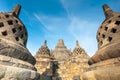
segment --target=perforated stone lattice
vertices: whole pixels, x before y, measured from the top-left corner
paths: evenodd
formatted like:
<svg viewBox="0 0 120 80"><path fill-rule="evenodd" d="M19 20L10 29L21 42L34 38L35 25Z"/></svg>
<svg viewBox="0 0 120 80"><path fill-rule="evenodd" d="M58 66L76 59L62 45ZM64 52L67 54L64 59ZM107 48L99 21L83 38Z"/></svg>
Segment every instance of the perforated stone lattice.
<svg viewBox="0 0 120 80"><path fill-rule="evenodd" d="M106 19L104 20L102 24L98 30L97 34L98 48L97 53L96 51L95 55L93 55L89 61L89 64L93 64L99 62L113 58L115 58L120 57L119 53L120 51L120 12L114 12L109 6L105 4L103 7L103 8L105 15Z"/></svg>
<svg viewBox="0 0 120 80"><path fill-rule="evenodd" d="M104 41L105 39L109 42L107 44L111 42L112 42L113 38L113 35L118 32L118 30L120 26L120 20L119 22L120 16L116 16L119 18L117 18L114 20L115 19L112 20L110 19L104 22L99 29L97 34L97 38L99 46L100 47L106 45Z"/></svg>
<svg viewBox="0 0 120 80"><path fill-rule="evenodd" d="M21 21L19 19L18 20L16 16L15 16L11 13L0 13L0 29L1 27L0 31L0 35L3 39L4 38L8 40L12 40L11 41L21 44L19 45L24 45L25 46L26 45L27 37L27 33L25 28Z"/></svg>
<svg viewBox="0 0 120 80"><path fill-rule="evenodd" d="M44 55L49 55L50 57L50 51L46 44L46 41L45 41L43 46L41 46L41 47L37 53L37 54Z"/></svg>

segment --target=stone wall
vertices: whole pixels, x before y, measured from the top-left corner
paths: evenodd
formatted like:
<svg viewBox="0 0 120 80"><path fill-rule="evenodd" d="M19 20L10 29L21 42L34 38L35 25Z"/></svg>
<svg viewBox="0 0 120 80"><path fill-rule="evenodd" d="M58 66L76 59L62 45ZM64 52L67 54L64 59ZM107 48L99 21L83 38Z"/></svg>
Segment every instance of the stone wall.
<svg viewBox="0 0 120 80"><path fill-rule="evenodd" d="M57 46L56 46L55 50L52 50L51 53L48 52L49 50L47 46L48 45L41 46L41 47L38 51L35 56L37 62L35 66L39 72L41 76L41 79L44 80L80 80L80 77L83 72L87 72L86 71L88 68L89 67L88 62L89 57L85 51L80 47L78 41L76 42L76 46L74 50L73 51L72 53L69 49L68 51L67 47L64 44L63 40L60 39L58 42ZM44 46L44 50L43 48Z"/></svg>
<svg viewBox="0 0 120 80"><path fill-rule="evenodd" d="M87 70L89 66L87 62L88 62L88 61L87 57L86 59L84 58L80 58L80 61L75 60L75 58L71 59L68 61L63 62L59 63L59 66L58 71L57 69L59 75L61 79L62 80L80 80L80 77L83 72L87 72L85 71ZM78 57L77 59L79 59ZM77 76L77 79L76 78Z"/></svg>

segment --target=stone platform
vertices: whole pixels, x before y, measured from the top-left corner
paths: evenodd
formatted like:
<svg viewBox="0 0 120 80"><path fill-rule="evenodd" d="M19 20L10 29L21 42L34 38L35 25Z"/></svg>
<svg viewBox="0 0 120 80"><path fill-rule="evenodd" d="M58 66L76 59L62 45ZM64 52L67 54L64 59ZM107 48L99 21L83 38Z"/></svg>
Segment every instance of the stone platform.
<svg viewBox="0 0 120 80"><path fill-rule="evenodd" d="M4 56L0 55L0 80L39 80L39 73L37 73L35 67L29 63L21 60L6 56Z"/></svg>
<svg viewBox="0 0 120 80"><path fill-rule="evenodd" d="M99 62L90 66L87 72L83 74L81 80L119 80L120 78L120 57L116 58L114 58Z"/></svg>

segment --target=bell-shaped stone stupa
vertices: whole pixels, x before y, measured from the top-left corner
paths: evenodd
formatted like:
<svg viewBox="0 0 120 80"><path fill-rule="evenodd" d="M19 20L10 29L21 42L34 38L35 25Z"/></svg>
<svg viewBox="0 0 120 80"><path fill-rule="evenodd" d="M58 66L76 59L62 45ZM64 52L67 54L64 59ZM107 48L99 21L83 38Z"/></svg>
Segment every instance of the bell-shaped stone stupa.
<svg viewBox="0 0 120 80"><path fill-rule="evenodd" d="M27 39L28 36L27 31L24 25L19 18L18 18L21 7L22 6L18 5L10 12L0 12L0 80L28 80L32 79L37 80L39 78L39 74L36 71L35 67L33 66L36 62L35 58L33 57L26 47Z"/></svg>

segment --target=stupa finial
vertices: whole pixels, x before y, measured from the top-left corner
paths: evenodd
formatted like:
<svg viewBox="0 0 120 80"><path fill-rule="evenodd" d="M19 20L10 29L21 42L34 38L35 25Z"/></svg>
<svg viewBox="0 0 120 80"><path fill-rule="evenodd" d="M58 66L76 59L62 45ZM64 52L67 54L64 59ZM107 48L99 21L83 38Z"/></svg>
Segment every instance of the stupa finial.
<svg viewBox="0 0 120 80"><path fill-rule="evenodd" d="M80 47L79 44L78 40L76 40L76 48Z"/></svg>
<svg viewBox="0 0 120 80"><path fill-rule="evenodd" d="M44 46L47 46L47 40L44 41Z"/></svg>
<svg viewBox="0 0 120 80"><path fill-rule="evenodd" d="M113 12L111 8L106 4L104 4L103 7L104 13L107 19L113 16Z"/></svg>
<svg viewBox="0 0 120 80"><path fill-rule="evenodd" d="M21 5L17 4L15 7L15 9L14 7L12 11L13 15L15 15L17 17L18 17L21 9Z"/></svg>

